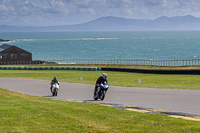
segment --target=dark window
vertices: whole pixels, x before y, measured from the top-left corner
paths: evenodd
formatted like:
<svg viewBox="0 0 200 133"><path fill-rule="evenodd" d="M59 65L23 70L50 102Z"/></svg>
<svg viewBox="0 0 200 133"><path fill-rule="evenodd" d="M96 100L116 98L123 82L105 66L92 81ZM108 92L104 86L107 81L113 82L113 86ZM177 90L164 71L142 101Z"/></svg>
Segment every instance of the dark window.
<svg viewBox="0 0 200 133"><path fill-rule="evenodd" d="M28 54L21 54L22 59L28 59Z"/></svg>
<svg viewBox="0 0 200 133"><path fill-rule="evenodd" d="M0 59L6 59L6 54L2 54L1 56L0 54Z"/></svg>
<svg viewBox="0 0 200 133"><path fill-rule="evenodd" d="M11 59L17 59L17 54L11 54Z"/></svg>

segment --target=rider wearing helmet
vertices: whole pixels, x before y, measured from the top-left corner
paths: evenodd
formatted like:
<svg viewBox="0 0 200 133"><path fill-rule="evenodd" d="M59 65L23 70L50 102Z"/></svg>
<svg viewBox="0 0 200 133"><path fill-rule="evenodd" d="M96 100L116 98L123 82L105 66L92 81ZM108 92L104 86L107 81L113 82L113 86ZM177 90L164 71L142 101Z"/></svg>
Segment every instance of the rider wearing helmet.
<svg viewBox="0 0 200 133"><path fill-rule="evenodd" d="M52 80L50 84L51 84L51 85L50 89L52 93L52 86L55 82L56 83L59 85L59 82L56 76L55 76L53 80Z"/></svg>
<svg viewBox="0 0 200 133"><path fill-rule="evenodd" d="M96 82L94 93L96 93L97 88L101 85L99 84L106 82L108 85L107 74L105 73L103 73L102 76L99 77ZM107 90L106 89L106 91L107 91Z"/></svg>

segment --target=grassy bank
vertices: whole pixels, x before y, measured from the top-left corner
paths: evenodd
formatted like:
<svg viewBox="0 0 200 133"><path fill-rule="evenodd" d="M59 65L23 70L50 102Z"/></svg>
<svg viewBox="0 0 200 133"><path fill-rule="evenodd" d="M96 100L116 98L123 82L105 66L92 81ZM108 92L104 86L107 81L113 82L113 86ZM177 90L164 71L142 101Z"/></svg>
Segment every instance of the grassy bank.
<svg viewBox="0 0 200 133"><path fill-rule="evenodd" d="M181 132L194 133L200 132L199 122L185 120L172 118L162 115L150 114L146 114L134 112L108 107L87 103L81 103L62 101L55 101L40 97L31 96L0 89L0 126L0 132L19 132L23 133L27 132L31 133L40 132L86 132L84 133L93 132L105 132L109 133L134 132L153 132L151 133L158 132Z"/></svg>
<svg viewBox="0 0 200 133"><path fill-rule="evenodd" d="M54 70L56 71L46 70L42 71L38 70L0 70L0 77L3 78L18 78L39 79L51 81L54 76L58 77L59 81L66 82L76 83L91 84L95 84L96 81L99 76L104 72L108 74L108 78L110 86L117 86L134 87L138 87L157 88L178 89L196 89L200 90L200 83L199 85L200 79L200 75L171 75L163 74L165 75L157 74L146 74L136 73L122 72L100 71L72 71ZM139 85L138 83L138 79L141 79L141 83ZM80 80L80 77L84 78L82 79L84 80Z"/></svg>

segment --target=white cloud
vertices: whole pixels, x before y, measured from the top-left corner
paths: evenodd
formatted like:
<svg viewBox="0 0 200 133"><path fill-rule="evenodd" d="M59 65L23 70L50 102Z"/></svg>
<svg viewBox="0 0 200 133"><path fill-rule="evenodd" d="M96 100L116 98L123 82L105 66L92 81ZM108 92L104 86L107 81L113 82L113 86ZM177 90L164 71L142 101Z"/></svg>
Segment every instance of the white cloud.
<svg viewBox="0 0 200 133"><path fill-rule="evenodd" d="M133 10L129 8L125 8L124 11L128 16L130 16L134 15Z"/></svg>
<svg viewBox="0 0 200 133"><path fill-rule="evenodd" d="M4 13L8 12L8 8L3 4L1 5L0 6L0 12L1 14Z"/></svg>
<svg viewBox="0 0 200 133"><path fill-rule="evenodd" d="M96 15L95 9L91 8L87 9L89 10L89 13L94 15L95 13Z"/></svg>
<svg viewBox="0 0 200 133"><path fill-rule="evenodd" d="M33 24L44 25L50 20L53 21L47 23L56 24L64 24L79 23L89 21L96 18L106 16L115 16L131 18L141 18L154 19L161 16L181 16L190 14L200 18L200 0L189 0L191 1L185 0L0 0L0 24L6 24L10 21L16 20L21 21L22 24L31 25ZM37 23L33 22L34 19Z"/></svg>

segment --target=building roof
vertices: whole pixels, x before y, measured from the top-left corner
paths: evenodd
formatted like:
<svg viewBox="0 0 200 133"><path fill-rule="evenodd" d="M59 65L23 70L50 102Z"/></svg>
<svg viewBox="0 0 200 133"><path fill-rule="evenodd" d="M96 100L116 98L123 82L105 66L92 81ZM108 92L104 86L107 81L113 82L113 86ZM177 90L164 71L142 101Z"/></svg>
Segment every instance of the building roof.
<svg viewBox="0 0 200 133"><path fill-rule="evenodd" d="M14 45L4 44L0 46L0 53L12 47L14 47L14 48L19 50L19 49L24 52L28 53L32 54L31 53L27 51L16 46Z"/></svg>
<svg viewBox="0 0 200 133"><path fill-rule="evenodd" d="M5 50L13 46L14 45L4 44L0 46L0 52Z"/></svg>

